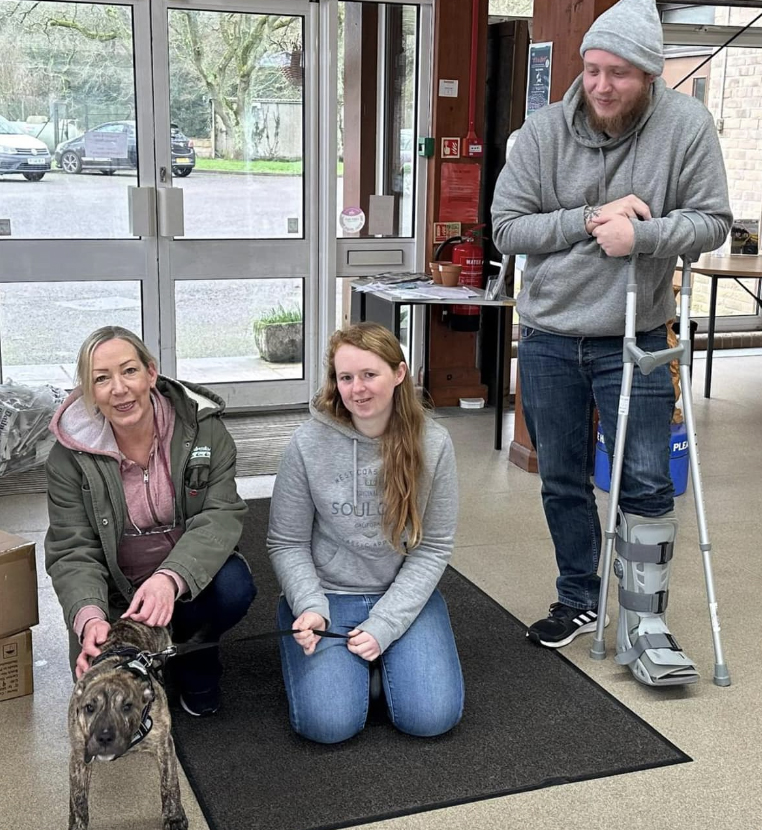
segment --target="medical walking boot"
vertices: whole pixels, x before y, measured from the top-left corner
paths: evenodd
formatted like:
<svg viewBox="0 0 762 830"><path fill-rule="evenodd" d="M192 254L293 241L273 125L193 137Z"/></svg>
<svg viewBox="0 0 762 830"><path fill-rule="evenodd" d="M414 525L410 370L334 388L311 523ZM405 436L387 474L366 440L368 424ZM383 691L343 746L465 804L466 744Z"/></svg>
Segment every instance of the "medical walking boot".
<svg viewBox="0 0 762 830"><path fill-rule="evenodd" d="M668 602L671 562L678 525L677 519L673 515L651 518L620 512L615 545L617 558L614 563L614 571L619 581L619 614L616 663L629 666L637 681L650 686L682 685L698 682L699 676L693 663L684 653L668 629L665 614Z"/></svg>

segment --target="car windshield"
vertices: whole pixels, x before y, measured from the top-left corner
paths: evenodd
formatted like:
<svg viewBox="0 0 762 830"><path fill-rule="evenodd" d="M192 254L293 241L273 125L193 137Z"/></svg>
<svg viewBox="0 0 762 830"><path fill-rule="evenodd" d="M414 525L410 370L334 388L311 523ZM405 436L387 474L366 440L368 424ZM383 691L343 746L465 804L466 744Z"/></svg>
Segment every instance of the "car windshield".
<svg viewBox="0 0 762 830"><path fill-rule="evenodd" d="M19 130L11 124L11 122L7 121L4 117L0 116L0 134L7 135L19 135Z"/></svg>

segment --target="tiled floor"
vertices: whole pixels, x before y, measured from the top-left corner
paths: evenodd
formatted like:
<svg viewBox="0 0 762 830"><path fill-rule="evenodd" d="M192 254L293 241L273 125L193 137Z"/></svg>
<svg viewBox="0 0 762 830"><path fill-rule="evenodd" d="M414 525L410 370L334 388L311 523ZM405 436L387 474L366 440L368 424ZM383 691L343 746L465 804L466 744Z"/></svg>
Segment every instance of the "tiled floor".
<svg viewBox="0 0 762 830"><path fill-rule="evenodd" d="M703 399L703 360L696 359L694 396L715 577L725 651L733 682L728 689L712 684L713 655L691 488L677 503L681 527L673 575L670 609L671 628L701 669L701 682L693 687L652 690L639 685L610 659L594 663L588 656L589 638L580 638L565 651L581 668L695 759L694 763L535 791L382 822L374 826L397 830L580 828L636 827L640 830L751 830L760 826L762 799L759 772L762 759L762 720L759 716L762 669L758 644L762 621L762 570L759 565L762 531L762 423L762 356L751 352L715 355L712 400ZM467 416L443 418L455 441L461 488L461 513L453 565L528 624L542 614L553 598L554 562L540 504L538 478L507 464L507 452L492 451L492 413L475 411ZM61 830L67 821L67 746L65 712L71 686L65 656L65 635L60 610L48 579L40 567L40 625L34 629L36 694L0 704L0 830ZM160 830L159 803L154 770L138 755L97 767L94 776L91 830ZM45 520L44 498L38 495L0 498L0 526L36 541L40 562ZM250 498L269 494L272 477L241 481L241 494ZM207 828L185 780L183 794L193 830ZM512 431L507 415L506 435Z"/></svg>

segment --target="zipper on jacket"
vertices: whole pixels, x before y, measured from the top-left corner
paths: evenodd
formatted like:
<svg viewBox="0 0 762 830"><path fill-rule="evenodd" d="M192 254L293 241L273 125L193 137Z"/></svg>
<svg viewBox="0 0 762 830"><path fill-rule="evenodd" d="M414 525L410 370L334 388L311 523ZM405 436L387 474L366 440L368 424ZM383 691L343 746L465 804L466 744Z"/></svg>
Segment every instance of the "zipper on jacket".
<svg viewBox="0 0 762 830"><path fill-rule="evenodd" d="M146 498L149 510L153 521L154 527L158 527L160 523L152 502L151 497L149 483L149 476L148 467L143 470L143 479Z"/></svg>

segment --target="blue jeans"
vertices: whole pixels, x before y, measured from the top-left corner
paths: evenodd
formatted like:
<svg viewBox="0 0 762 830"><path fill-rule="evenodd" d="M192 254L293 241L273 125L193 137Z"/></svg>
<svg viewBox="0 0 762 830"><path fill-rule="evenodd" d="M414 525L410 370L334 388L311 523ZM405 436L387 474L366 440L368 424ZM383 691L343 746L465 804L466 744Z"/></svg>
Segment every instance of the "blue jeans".
<svg viewBox="0 0 762 830"><path fill-rule="evenodd" d="M380 656L379 662L389 718L397 729L409 734L424 737L442 734L453 728L461 718L464 701L464 688L460 664L446 605L439 591L435 591L409 629ZM292 637L283 637L280 643L282 666L292 726L297 733L313 741L329 744L343 741L359 733L365 725L370 701L369 685L371 664L349 651L344 640L320 639L313 655L307 657ZM382 595L328 594L332 631L346 633L367 619L369 612ZM291 628L294 617L285 599L281 598L277 613L277 628Z"/></svg>
<svg viewBox="0 0 762 830"><path fill-rule="evenodd" d="M598 562L601 549L601 530L592 481L594 466L595 438L593 430L593 408L597 406L609 456L613 456L623 364L623 337L574 337L557 335L522 326L519 350L521 396L528 433L537 452L544 511L555 549L558 568L557 591L560 602L579 609L597 608L599 591ZM670 449L670 426L674 405L674 392L668 364L645 376L635 367L631 395L619 506L623 511L651 517L662 516L673 509L673 487L669 469ZM666 326L636 336L638 345L647 352L666 348Z"/></svg>
<svg viewBox="0 0 762 830"><path fill-rule="evenodd" d="M175 603L171 625L173 642L184 643L196 634L203 643L217 640L244 617L257 592L249 567L239 555L232 554L207 587L202 590L194 600ZM217 685L222 672L218 649L211 646L174 659L170 664L183 691L194 692L204 692Z"/></svg>

